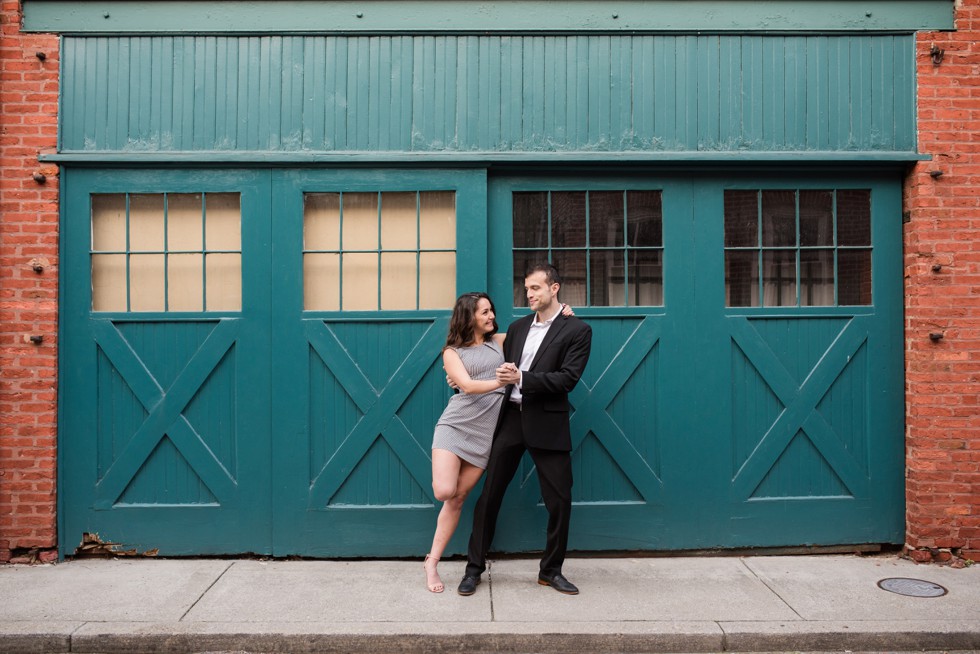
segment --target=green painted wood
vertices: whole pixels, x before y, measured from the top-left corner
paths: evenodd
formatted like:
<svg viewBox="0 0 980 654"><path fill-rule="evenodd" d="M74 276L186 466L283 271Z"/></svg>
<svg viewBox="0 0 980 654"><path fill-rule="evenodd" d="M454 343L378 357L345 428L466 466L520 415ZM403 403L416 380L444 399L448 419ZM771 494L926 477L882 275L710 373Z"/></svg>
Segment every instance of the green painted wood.
<svg viewBox="0 0 980 654"><path fill-rule="evenodd" d="M572 549L688 549L901 542L904 530L902 392L901 335L902 331L900 175L867 174L847 179L815 173L771 175L730 171L724 174L694 173L684 177L654 172L647 178L621 176L610 181L589 176L499 178L491 184L491 282L494 294L505 298L510 289L510 196L514 191L625 188L663 189L665 297L664 307L582 308L575 312L594 327L593 358L571 398L575 411L572 417L575 518L570 541ZM725 308L722 215L722 191L740 184L758 188L871 188L873 199L873 307ZM546 518L533 465L526 459L507 496L493 549L517 551L540 549Z"/></svg>
<svg viewBox="0 0 980 654"><path fill-rule="evenodd" d="M816 156L915 156L913 36L891 35L648 36L217 36L65 37L60 157L99 154L105 162L116 156L206 156L215 160L340 160L368 156L392 162L407 156L458 156L460 160L582 158L613 152L649 159L686 155L706 159L792 152Z"/></svg>
<svg viewBox="0 0 980 654"><path fill-rule="evenodd" d="M270 219L278 226L273 247L278 254L272 283L277 289L271 326L278 343L271 402L276 408L277 444L271 463L274 471L274 555L304 554L316 556L415 555L423 553L430 543L439 504L432 497L430 448L433 428L450 395L440 357L448 327L449 310L362 312L303 312L302 292L303 194L310 192L348 191L451 190L456 191L457 239L457 292L486 289L487 243L485 170L372 170L285 170L275 177L273 194L279 201Z"/></svg>
<svg viewBox="0 0 980 654"><path fill-rule="evenodd" d="M272 6L264 3L240 1L195 2L190 0L155 1L152 6L133 0L105 0L97 3L66 0L24 0L25 30L83 33L192 32L222 33L235 32L321 32L326 30L348 32L571 31L719 31L901 31L953 29L953 4L947 0L869 0L859 3L846 0L786 0L765 2L718 0L686 0L683 4L666 0L625 0L613 6L582 0L541 0L518 3L374 0L370 4L301 0L281 1Z"/></svg>
<svg viewBox="0 0 980 654"><path fill-rule="evenodd" d="M694 370L702 382L694 404L698 414L712 415L706 424L689 418L690 428L710 436L700 457L687 456L691 466L697 461L710 479L705 484L718 501L715 506L702 508L705 543L725 541L751 547L777 541L799 545L851 542L901 542L904 529L902 371L901 353L894 349L902 332L900 176L868 174L855 178L781 176L749 180L747 175L732 173L726 182L697 195L698 216L720 212L724 188L870 188L872 196L873 266L873 306L825 310L725 309L722 262L708 257L722 245L720 233L700 231L695 258L699 259L698 324L702 340ZM732 438L710 439L711 433L731 434Z"/></svg>
<svg viewBox="0 0 980 654"><path fill-rule="evenodd" d="M64 175L61 260L71 271L61 273L61 291L59 429L59 549L65 556L73 553L86 532L125 548L167 554L212 554L271 551L270 404L256 399L269 396L270 330L270 287L255 281L270 278L269 172L257 171L175 171L69 170ZM91 245L89 205L91 193L225 192L241 192L242 222L243 305L239 312L145 313L92 312L89 252Z"/></svg>
<svg viewBox="0 0 980 654"><path fill-rule="evenodd" d="M663 191L665 296L663 307L577 308L594 329L593 357L571 399L575 513L571 549L689 549L895 542L903 539L903 452L901 180L898 173L765 172L742 169L711 172L497 177L488 182L485 170L381 169L240 171L66 170L64 195L59 449L60 547L68 555L86 531L139 550L158 548L165 554L230 554L244 552L315 556L420 555L430 542L438 506L430 493L431 430L448 397L439 352L449 311L306 312L302 311L302 209L304 192L456 189L457 196L458 290L490 289L504 328L527 308L511 307L511 194L517 191L651 189ZM88 199L90 193L186 191L242 191L243 309L229 314L91 314L90 310ZM871 188L874 305L862 307L724 308L723 192L727 188ZM533 464L526 460L506 499L495 549L529 551L541 548L545 518ZM451 553L464 551L464 528L450 546Z"/></svg>
<svg viewBox="0 0 980 654"><path fill-rule="evenodd" d="M227 470L218 462L183 414L190 402L198 395L207 377L211 375L236 339L237 321L224 320L216 323L177 377L165 390L144 363L108 320L92 320L90 324L97 345L115 369L126 381L148 414L132 435L127 445L116 456L97 484L95 505L97 509L110 509L162 440L168 437L196 469L197 474L219 501L231 499L234 489L234 481ZM167 332L172 329L155 329L149 338L162 344L166 342ZM153 392L146 392L154 386Z"/></svg>

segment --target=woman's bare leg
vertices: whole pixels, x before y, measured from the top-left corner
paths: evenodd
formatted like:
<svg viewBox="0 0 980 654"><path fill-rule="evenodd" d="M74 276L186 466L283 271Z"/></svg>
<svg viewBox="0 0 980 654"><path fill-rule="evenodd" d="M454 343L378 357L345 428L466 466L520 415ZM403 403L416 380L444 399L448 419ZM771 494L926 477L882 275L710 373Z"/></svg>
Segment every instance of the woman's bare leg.
<svg viewBox="0 0 980 654"><path fill-rule="evenodd" d="M436 498L443 502L438 518L431 548L424 563L427 586L431 592L441 592L444 588L437 570L439 560L458 525L463 504L467 496L482 476L483 469L463 461L449 451L438 449L432 449L433 471L433 487Z"/></svg>

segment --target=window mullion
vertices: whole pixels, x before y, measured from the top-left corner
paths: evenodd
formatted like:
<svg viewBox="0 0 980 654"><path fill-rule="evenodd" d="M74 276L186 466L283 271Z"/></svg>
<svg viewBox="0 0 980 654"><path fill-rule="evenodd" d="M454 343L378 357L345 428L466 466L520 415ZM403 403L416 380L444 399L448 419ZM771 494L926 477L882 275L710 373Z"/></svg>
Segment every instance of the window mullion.
<svg viewBox="0 0 980 654"><path fill-rule="evenodd" d="M202 286L202 306L204 311L207 311L208 304L207 299L207 239L206 222L207 218L206 213L206 204L207 194L202 191L201 196L201 264Z"/></svg>

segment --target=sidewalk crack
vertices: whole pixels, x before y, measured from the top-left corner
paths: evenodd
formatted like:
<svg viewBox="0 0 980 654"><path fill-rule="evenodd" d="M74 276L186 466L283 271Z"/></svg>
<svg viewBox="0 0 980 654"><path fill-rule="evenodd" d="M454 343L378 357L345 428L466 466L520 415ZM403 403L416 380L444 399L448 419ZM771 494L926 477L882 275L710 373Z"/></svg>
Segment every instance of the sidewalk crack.
<svg viewBox="0 0 980 654"><path fill-rule="evenodd" d="M757 574L746 562L744 557L739 557L739 561L752 576L758 580L790 610L803 621L807 619L803 616L764 579Z"/></svg>
<svg viewBox="0 0 980 654"><path fill-rule="evenodd" d="M182 622L188 614L218 582L227 572L233 566L235 562L231 562L208 586L178 619L178 622Z"/></svg>

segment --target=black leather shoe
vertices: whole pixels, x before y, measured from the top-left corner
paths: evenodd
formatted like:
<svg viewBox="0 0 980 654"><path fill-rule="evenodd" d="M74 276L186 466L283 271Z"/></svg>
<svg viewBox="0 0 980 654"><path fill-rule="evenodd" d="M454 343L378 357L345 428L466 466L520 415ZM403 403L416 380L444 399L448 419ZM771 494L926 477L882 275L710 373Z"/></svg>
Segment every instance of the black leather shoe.
<svg viewBox="0 0 980 654"><path fill-rule="evenodd" d="M465 575L462 579L457 590L458 594L464 596L469 596L474 594L478 585L479 585L481 581L480 576Z"/></svg>
<svg viewBox="0 0 980 654"><path fill-rule="evenodd" d="M538 584L549 586L561 593L571 595L575 595L579 594L579 589L565 578L560 572L550 577L547 577L543 575L539 575L538 580Z"/></svg>

